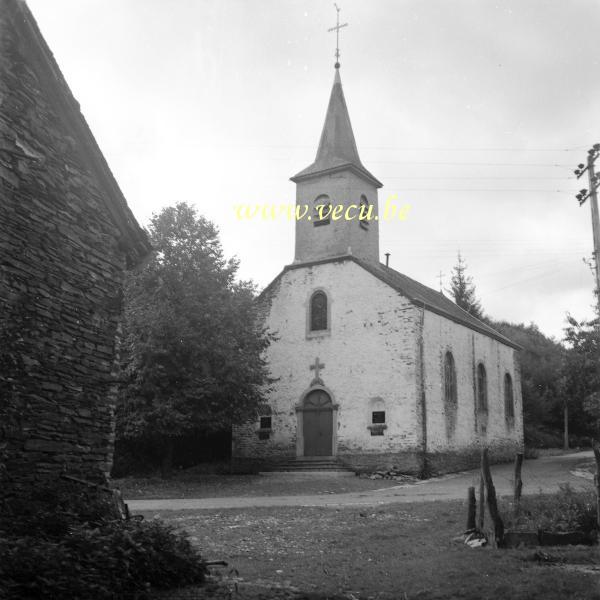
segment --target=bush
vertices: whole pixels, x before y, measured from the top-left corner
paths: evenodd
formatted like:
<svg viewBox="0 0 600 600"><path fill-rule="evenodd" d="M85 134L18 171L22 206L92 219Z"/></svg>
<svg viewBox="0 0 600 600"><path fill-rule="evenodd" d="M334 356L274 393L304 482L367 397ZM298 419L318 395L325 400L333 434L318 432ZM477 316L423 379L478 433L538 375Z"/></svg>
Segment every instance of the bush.
<svg viewBox="0 0 600 600"><path fill-rule="evenodd" d="M43 537L59 539L68 534L72 528L85 524L96 527L118 518L110 494L67 481L60 480L54 483L31 490L28 494L3 502L0 512L0 533L16 536L24 536Z"/></svg>
<svg viewBox="0 0 600 600"><path fill-rule="evenodd" d="M36 537L22 537L0 540L0 581L12 598L66 598L105 599L145 598L153 587L166 589L204 581L205 567L187 539L161 522L116 521L98 528L79 527L58 541Z"/></svg>
<svg viewBox="0 0 600 600"><path fill-rule="evenodd" d="M7 504L7 511L3 511L0 521L0 590L6 589L9 598L67 598L93 600L119 600L148 598L152 588L165 589L203 582L207 568L186 536L159 521L146 522L134 520L126 521L114 519L108 495L81 488L74 490L72 484L60 484L32 494L30 498Z"/></svg>
<svg viewBox="0 0 600 600"><path fill-rule="evenodd" d="M524 436L525 446L531 448L540 448L544 449L549 448L561 448L563 444L562 434L558 433L555 431L548 431L537 426L525 423L524 428Z"/></svg>
<svg viewBox="0 0 600 600"><path fill-rule="evenodd" d="M597 530L596 497L593 491L576 492L567 484L561 484L556 494L543 494L522 498L518 516L513 516L512 506L505 500L500 508L500 513L507 516L505 525L510 529L533 530L541 529L545 531L558 532L578 531L590 533Z"/></svg>

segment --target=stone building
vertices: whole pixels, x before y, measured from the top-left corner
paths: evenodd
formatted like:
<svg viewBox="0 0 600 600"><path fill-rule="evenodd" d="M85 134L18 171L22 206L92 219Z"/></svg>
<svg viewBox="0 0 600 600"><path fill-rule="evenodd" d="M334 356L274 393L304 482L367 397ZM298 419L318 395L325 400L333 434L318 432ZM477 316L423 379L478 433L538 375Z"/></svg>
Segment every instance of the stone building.
<svg viewBox="0 0 600 600"><path fill-rule="evenodd" d="M27 6L22 0L0 0L0 468L0 496L65 471L99 481L109 471L112 455L114 417L116 350L124 273L141 262L151 249L144 233L135 220L107 164Z"/></svg>
<svg viewBox="0 0 600 600"><path fill-rule="evenodd" d="M511 457L523 444L521 387L517 346L485 323L473 317L443 295L379 262L378 190L382 185L360 162L337 66L334 82L315 162L292 178L297 187L297 206L310 206L309 217L296 220L295 259L264 290L258 300L262 324L278 336L266 354L275 381L257 421L234 429L233 456L237 462L272 463L334 460L363 471L394 466L410 472L440 472L454 470L475 463L484 444L496 461ZM356 217L357 208L363 207L363 218L334 218L337 205L345 207L337 213ZM332 205L334 212L317 208Z"/></svg>

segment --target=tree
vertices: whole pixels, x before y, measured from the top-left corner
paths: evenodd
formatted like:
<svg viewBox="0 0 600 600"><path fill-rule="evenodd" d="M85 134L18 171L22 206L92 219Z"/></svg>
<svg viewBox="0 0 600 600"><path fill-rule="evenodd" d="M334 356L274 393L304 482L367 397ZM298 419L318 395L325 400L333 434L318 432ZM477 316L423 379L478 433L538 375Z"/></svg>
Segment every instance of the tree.
<svg viewBox="0 0 600 600"><path fill-rule="evenodd" d="M565 342L568 347L565 358L564 371L566 400L564 410L568 410L567 403L571 408L570 423L583 432L592 435L598 435L598 419L600 415L600 320L597 315L594 319L578 321L571 316L567 314L567 326L565 330Z"/></svg>
<svg viewBox="0 0 600 600"><path fill-rule="evenodd" d="M471 277L466 275L466 263L459 251L457 264L454 266L451 281L451 287L447 290L452 296L457 305L475 317L481 319L483 318L483 313L480 301L476 298L475 287Z"/></svg>
<svg viewBox="0 0 600 600"><path fill-rule="evenodd" d="M533 444L556 444L558 435L548 434L547 430L559 432L561 425L561 416L564 394L563 368L565 349L559 342L544 335L533 322L528 325L489 320L492 327L520 346L519 359L521 374L521 382L526 443Z"/></svg>
<svg viewBox="0 0 600 600"><path fill-rule="evenodd" d="M124 377L118 412L117 433L120 438L150 441L160 446L164 473L170 471L174 438L194 432L206 433L224 429L254 418L268 382L267 367L262 357L271 337L256 326L254 303L255 287L249 282L235 282L239 261L224 258L216 227L184 202L164 209L150 220L149 235L156 253L140 272L132 275L126 285L122 368Z"/></svg>

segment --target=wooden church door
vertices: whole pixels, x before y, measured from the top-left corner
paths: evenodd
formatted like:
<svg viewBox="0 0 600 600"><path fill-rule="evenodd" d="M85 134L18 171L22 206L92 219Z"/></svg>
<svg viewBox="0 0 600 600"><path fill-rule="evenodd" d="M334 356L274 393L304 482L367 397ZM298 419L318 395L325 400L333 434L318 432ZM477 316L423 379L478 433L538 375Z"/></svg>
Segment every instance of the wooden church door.
<svg viewBox="0 0 600 600"><path fill-rule="evenodd" d="M314 390L309 393L304 400L303 417L304 456L331 456L333 453L332 447L333 439L333 408L330 396L322 390Z"/></svg>

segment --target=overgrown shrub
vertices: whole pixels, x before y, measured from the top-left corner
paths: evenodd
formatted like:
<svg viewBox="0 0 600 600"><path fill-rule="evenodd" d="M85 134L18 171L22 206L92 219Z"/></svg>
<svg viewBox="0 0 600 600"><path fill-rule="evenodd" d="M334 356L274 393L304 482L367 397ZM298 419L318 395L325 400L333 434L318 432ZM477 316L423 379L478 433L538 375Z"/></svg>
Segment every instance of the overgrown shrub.
<svg viewBox="0 0 600 600"><path fill-rule="evenodd" d="M524 436L525 446L531 448L562 448L563 442L561 434L554 431L548 431L537 426L525 423L524 428Z"/></svg>
<svg viewBox="0 0 600 600"><path fill-rule="evenodd" d="M55 598L95 600L118 600L147 598L152 588L165 589L203 582L206 571L204 563L185 535L158 521L147 522L135 520L125 521L114 518L108 495L62 483L33 493L31 497L7 504L0 520L0 599L4 589L8 598L21 599Z"/></svg>
<svg viewBox="0 0 600 600"><path fill-rule="evenodd" d="M561 484L556 494L541 494L534 496L526 496L522 498L518 515L514 516L512 505L505 500L500 509L501 514L506 517L506 526L511 529L536 530L540 529L553 532L579 531L589 533L597 530L596 519L596 497L593 491L574 491L569 484Z"/></svg>
<svg viewBox="0 0 600 600"><path fill-rule="evenodd" d="M12 500L5 500L0 511L0 533L15 536L27 536L59 539L69 533L70 529L85 524L91 527L96 527L118 518L110 494L72 482L61 480L54 483L30 490L27 495L22 495Z"/></svg>

